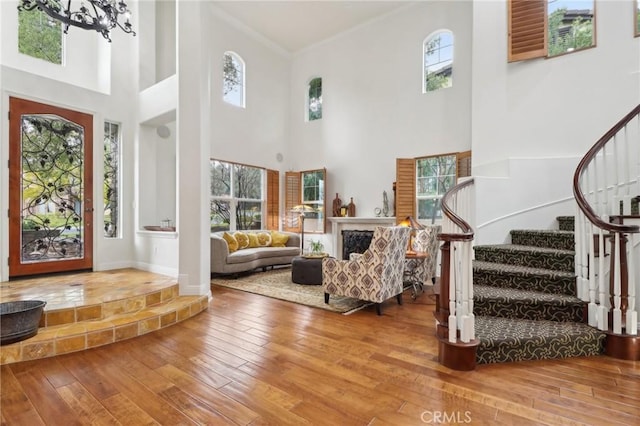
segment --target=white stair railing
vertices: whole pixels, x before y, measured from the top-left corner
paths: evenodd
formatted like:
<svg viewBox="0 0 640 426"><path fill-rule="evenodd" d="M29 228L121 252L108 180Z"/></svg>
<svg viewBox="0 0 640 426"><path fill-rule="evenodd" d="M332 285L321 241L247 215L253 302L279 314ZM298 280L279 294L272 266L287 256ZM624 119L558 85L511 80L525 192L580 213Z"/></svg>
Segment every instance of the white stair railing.
<svg viewBox="0 0 640 426"><path fill-rule="evenodd" d="M441 288L439 308L441 312L436 312L436 318L443 327L446 322L446 335L439 336L454 344L460 343L467 344L475 341L475 318L473 312L473 272L472 268L473 252L473 228L462 218L473 218L475 213L475 193L472 178L457 185L444 195L442 202L443 220L443 229L438 238L444 243L441 248L442 254L442 267L447 269L441 276L440 284Z"/></svg>
<svg viewBox="0 0 640 426"><path fill-rule="evenodd" d="M636 200L640 193L640 104L622 119L597 142L582 159L575 172L573 185L577 206L575 228L576 244L575 267L578 296L588 304L588 323L615 336L638 336L638 309L636 302L637 287L640 282L636 265L639 265L640 248L639 244L640 220L637 210Z"/></svg>

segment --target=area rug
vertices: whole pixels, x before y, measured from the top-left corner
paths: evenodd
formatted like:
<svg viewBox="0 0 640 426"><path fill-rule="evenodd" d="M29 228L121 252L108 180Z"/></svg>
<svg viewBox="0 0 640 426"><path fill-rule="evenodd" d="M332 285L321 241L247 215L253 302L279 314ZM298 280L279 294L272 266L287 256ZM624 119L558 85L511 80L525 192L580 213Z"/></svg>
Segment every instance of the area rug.
<svg viewBox="0 0 640 426"><path fill-rule="evenodd" d="M302 285L291 282L291 268L277 269L264 272L255 272L235 279L231 277L216 277L211 279L211 284L266 296L339 313L347 315L372 304L371 303L347 297L331 295L329 304L324 304L324 293L321 285Z"/></svg>

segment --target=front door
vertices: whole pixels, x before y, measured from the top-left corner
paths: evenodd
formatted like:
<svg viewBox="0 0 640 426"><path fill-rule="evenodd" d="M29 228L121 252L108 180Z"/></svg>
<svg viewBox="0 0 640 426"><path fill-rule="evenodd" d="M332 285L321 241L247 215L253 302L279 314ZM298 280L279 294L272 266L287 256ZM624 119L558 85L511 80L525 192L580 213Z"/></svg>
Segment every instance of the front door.
<svg viewBox="0 0 640 426"><path fill-rule="evenodd" d="M87 114L11 97L10 102L9 203L9 277L56 272L92 269L93 206L92 185L92 151L93 117Z"/></svg>

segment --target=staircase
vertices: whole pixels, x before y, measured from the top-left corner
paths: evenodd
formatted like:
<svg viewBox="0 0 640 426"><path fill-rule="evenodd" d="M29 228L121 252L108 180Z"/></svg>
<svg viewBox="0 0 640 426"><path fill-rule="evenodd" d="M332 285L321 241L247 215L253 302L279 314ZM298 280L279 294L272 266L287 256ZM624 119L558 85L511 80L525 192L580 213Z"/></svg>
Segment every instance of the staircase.
<svg viewBox="0 0 640 426"><path fill-rule="evenodd" d="M511 244L474 246L475 260L473 264L473 285L476 339L480 342L476 352L476 363L489 363L599 355L604 351L605 333L587 325L585 319L585 303L576 297L576 278L574 272L574 238L572 217L558 217L558 230L511 230Z"/></svg>

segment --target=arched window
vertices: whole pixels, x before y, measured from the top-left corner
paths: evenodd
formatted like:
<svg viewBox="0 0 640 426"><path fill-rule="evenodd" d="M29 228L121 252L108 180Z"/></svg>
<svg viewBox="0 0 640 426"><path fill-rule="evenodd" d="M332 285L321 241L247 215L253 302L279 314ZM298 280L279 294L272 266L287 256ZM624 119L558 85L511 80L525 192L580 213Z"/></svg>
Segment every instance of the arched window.
<svg viewBox="0 0 640 426"><path fill-rule="evenodd" d="M316 120L322 118L322 78L317 77L312 79L309 83L308 87L307 110L307 115L308 121Z"/></svg>
<svg viewBox="0 0 640 426"><path fill-rule="evenodd" d="M453 53L453 32L446 30L442 30L434 33L425 40L423 46L424 64L423 87L423 93L429 92L452 86Z"/></svg>
<svg viewBox="0 0 640 426"><path fill-rule="evenodd" d="M240 56L232 52L224 52L223 75L223 100L229 104L244 108L245 106L245 66L244 62Z"/></svg>

